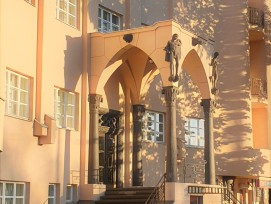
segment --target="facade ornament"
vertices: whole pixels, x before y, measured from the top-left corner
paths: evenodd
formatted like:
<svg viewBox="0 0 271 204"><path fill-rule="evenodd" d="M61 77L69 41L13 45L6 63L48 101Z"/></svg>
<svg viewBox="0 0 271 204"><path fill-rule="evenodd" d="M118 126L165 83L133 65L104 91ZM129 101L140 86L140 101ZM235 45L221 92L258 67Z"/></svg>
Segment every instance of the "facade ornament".
<svg viewBox="0 0 271 204"><path fill-rule="evenodd" d="M172 39L168 41L166 46L164 49L166 52L165 57L165 61L170 62L170 74L169 81L174 82L180 81L179 80L178 71L179 65L179 61L181 57L181 47L182 43L180 39L178 39L178 34L174 33L176 34L173 34Z"/></svg>
<svg viewBox="0 0 271 204"><path fill-rule="evenodd" d="M175 104L176 98L177 100L177 94L178 96L179 92L177 88L177 87L170 86L168 87L163 87L162 92L163 95L164 93L165 97L166 104L171 105Z"/></svg>
<svg viewBox="0 0 271 204"><path fill-rule="evenodd" d="M88 99L89 105L92 109L91 110L99 111L98 110L100 106L100 103L104 102L103 101L103 99L101 95L97 94L89 94Z"/></svg>
<svg viewBox="0 0 271 204"><path fill-rule="evenodd" d="M211 91L212 94L216 95L218 90L217 87L218 74L217 71L217 58L219 55L218 51L217 53L216 51L213 55L213 57L211 61L210 65L212 68L212 74L209 78L212 86Z"/></svg>
<svg viewBox="0 0 271 204"><path fill-rule="evenodd" d="M123 36L123 40L127 43L128 43L132 42L133 38L133 35L131 34L126 34Z"/></svg>

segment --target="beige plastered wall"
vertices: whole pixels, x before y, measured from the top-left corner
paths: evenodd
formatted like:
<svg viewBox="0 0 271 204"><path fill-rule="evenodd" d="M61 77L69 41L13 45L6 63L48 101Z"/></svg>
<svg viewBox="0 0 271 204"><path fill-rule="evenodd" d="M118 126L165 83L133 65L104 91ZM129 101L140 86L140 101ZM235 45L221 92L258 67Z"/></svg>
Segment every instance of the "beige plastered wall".
<svg viewBox="0 0 271 204"><path fill-rule="evenodd" d="M57 184L59 198L58 203L64 203L66 196L66 184L79 184L79 178L80 162L88 162L86 161L80 161L80 111L82 59L82 42L80 29L73 28L56 19L55 8L55 1L44 1L44 13L42 46L42 52L38 58L42 59L41 100L35 101L36 85L36 61L37 31L37 11L38 5L33 6L24 1L5 0L0 3L5 5L5 19L9 19L9 23L5 25L6 33L10 34L5 36L7 46L4 64L1 63L1 74L5 68L9 68L30 77L33 83L31 90L34 94L30 101L34 104L30 107L32 114L29 121L22 120L8 116L4 116L4 150L0 155L1 160L0 171L0 180L25 182L30 184L30 203L44 203L48 197L48 183ZM38 145L38 138L33 136L33 120L36 113L35 104L41 105L39 122L44 123L44 114L54 117L54 86L74 92L78 95L78 106L77 115L78 123L76 129L71 131L57 128L53 131L55 138L52 144ZM87 107L82 108L87 111Z"/></svg>

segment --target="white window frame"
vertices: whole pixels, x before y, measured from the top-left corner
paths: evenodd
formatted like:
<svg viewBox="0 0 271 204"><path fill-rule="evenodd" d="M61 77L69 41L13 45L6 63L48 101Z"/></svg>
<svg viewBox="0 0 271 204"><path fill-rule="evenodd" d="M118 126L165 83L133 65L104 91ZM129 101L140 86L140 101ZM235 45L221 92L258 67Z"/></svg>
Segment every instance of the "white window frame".
<svg viewBox="0 0 271 204"><path fill-rule="evenodd" d="M200 118L185 117L185 136L186 146L190 147L203 148L204 148L204 119Z"/></svg>
<svg viewBox="0 0 271 204"><path fill-rule="evenodd" d="M71 130L75 130L76 126L76 111L77 103L76 105L77 99L77 94L73 92L71 92L58 88L55 87L54 92L55 115L56 123L57 127L61 128L65 128ZM73 103L69 103L68 101L68 97L72 97L73 99ZM73 122L71 126L69 125L68 120L72 120ZM71 114L67 113L69 112L68 109L71 109ZM64 95L62 99L60 95ZM62 114L61 112L62 110Z"/></svg>
<svg viewBox="0 0 271 204"><path fill-rule="evenodd" d="M164 113L146 110L145 113L145 115L143 117L143 140L148 141L150 141L158 143L164 143L165 139L165 115ZM162 140L157 140L157 135L161 135L162 136ZM152 118L148 116L150 115L154 115L153 120L149 120ZM149 124L149 123L152 123L152 129ZM160 121L160 116L162 116L162 121ZM160 127L163 130L161 131L160 132Z"/></svg>
<svg viewBox="0 0 271 204"><path fill-rule="evenodd" d="M16 199L21 198L19 199L23 199L23 204L25 204L26 187L25 183L19 182L6 182L0 181L0 185L2 186L2 190L0 187L0 198L2 201L2 202L0 201L0 204L5 203L6 198L7 199L11 199L13 200L13 204L16 204ZM6 191L6 185L8 184L12 184L13 186L14 192L13 190L13 195L5 195ZM23 185L23 195L16 195L17 193L17 185Z"/></svg>
<svg viewBox="0 0 271 204"><path fill-rule="evenodd" d="M77 0L57 0L56 5L56 18L61 21L68 25L69 25L75 28L77 27L77 20L78 16L77 11L78 5ZM65 4L64 8L61 8L60 3L61 5L61 1ZM74 11L75 13L73 14L70 9L72 7L74 7ZM61 13L66 16L63 20L61 17ZM70 21L70 18L73 19L74 23L73 25ZM72 2L73 1L75 2Z"/></svg>
<svg viewBox="0 0 271 204"><path fill-rule="evenodd" d="M67 185L66 190L66 204L69 204L73 203L73 199L74 187L73 185ZM67 198L70 197L70 199Z"/></svg>
<svg viewBox="0 0 271 204"><path fill-rule="evenodd" d="M13 116L19 118L28 120L29 118L30 97L30 78L17 73L10 70L6 70L6 102L5 113L8 115ZM11 77L17 77L17 86L13 85L12 86ZM27 80L26 90L21 87L21 81L23 80ZM26 114L24 115L20 115L20 111L22 110L22 106L26 108ZM27 95L24 97L26 101L23 102L20 100L23 95L23 94ZM17 108L14 110L13 106Z"/></svg>
<svg viewBox="0 0 271 204"><path fill-rule="evenodd" d="M120 29L121 16L120 15L110 11L102 7L99 7L98 10L98 31L103 33L115 31L119 31ZM105 19L104 17L104 13L107 12L109 15L109 19ZM113 17L116 17L118 20L118 24L113 23ZM109 29L105 29L104 24L108 24L109 25ZM113 29L114 28L116 29Z"/></svg>
<svg viewBox="0 0 271 204"><path fill-rule="evenodd" d="M49 204L49 199L53 199L53 203L51 204L56 204L56 184L49 184L48 187L48 202ZM50 190L49 192L50 186L53 186L53 195L49 195L49 194Z"/></svg>

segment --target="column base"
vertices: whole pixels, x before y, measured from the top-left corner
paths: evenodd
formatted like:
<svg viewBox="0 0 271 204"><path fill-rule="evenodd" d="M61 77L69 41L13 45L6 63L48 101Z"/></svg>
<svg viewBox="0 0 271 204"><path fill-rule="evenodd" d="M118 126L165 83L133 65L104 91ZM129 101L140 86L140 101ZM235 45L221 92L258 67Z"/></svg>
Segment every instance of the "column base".
<svg viewBox="0 0 271 204"><path fill-rule="evenodd" d="M106 185L102 184L83 184L82 186L81 184L79 191L80 189L80 194L79 198L80 202L91 201L99 200L101 196L103 196L106 190Z"/></svg>

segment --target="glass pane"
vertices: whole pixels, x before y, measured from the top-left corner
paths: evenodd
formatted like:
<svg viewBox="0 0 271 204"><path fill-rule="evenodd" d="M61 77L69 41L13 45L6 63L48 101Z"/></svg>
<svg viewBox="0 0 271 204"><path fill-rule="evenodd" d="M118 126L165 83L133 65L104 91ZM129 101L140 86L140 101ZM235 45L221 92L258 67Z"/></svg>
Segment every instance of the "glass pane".
<svg viewBox="0 0 271 204"><path fill-rule="evenodd" d="M119 25L119 17L115 15L112 15L112 23L116 25Z"/></svg>
<svg viewBox="0 0 271 204"><path fill-rule="evenodd" d="M15 101L18 101L18 89L16 89L12 88L10 91L10 98Z"/></svg>
<svg viewBox="0 0 271 204"><path fill-rule="evenodd" d="M110 13L106 12L108 11L103 11L103 19L109 21L110 21Z"/></svg>
<svg viewBox="0 0 271 204"><path fill-rule="evenodd" d="M102 12L100 7L98 10L98 17L101 18L101 14Z"/></svg>
<svg viewBox="0 0 271 204"><path fill-rule="evenodd" d="M200 119L199 122L199 128L202 128L203 130L204 126L204 120Z"/></svg>
<svg viewBox="0 0 271 204"><path fill-rule="evenodd" d="M3 194L3 183L0 183L0 196L4 195ZM1 201L0 203L1 204Z"/></svg>
<svg viewBox="0 0 271 204"><path fill-rule="evenodd" d="M105 32L109 32L110 30L110 24L107 22L103 22L103 31Z"/></svg>
<svg viewBox="0 0 271 204"><path fill-rule="evenodd" d="M67 109L67 115L72 116L74 116L74 106L68 106Z"/></svg>
<svg viewBox="0 0 271 204"><path fill-rule="evenodd" d="M54 198L48 198L48 204L56 204L54 202Z"/></svg>
<svg viewBox="0 0 271 204"><path fill-rule="evenodd" d="M16 184L16 196L24 196L24 184Z"/></svg>
<svg viewBox="0 0 271 204"><path fill-rule="evenodd" d="M69 16L69 25L76 27L74 26L76 26L76 21L74 16Z"/></svg>
<svg viewBox="0 0 271 204"><path fill-rule="evenodd" d="M55 191L54 193L55 189L55 185L49 185L48 194L50 196L54 196L54 195Z"/></svg>
<svg viewBox="0 0 271 204"><path fill-rule="evenodd" d="M151 140L152 142L154 134L153 132L148 132L147 135L147 140Z"/></svg>
<svg viewBox="0 0 271 204"><path fill-rule="evenodd" d="M159 122L163 123L164 119L162 114L159 114Z"/></svg>
<svg viewBox="0 0 271 204"><path fill-rule="evenodd" d="M70 117L68 117L67 120L67 127L72 128L74 128L74 118Z"/></svg>
<svg viewBox="0 0 271 204"><path fill-rule="evenodd" d="M6 198L5 200L5 204L13 204L13 198Z"/></svg>
<svg viewBox="0 0 271 204"><path fill-rule="evenodd" d="M10 85L17 87L18 87L18 76L11 73L10 76Z"/></svg>
<svg viewBox="0 0 271 204"><path fill-rule="evenodd" d="M24 199L22 198L16 198L16 204L23 204L24 202L23 203Z"/></svg>
<svg viewBox="0 0 271 204"><path fill-rule="evenodd" d="M190 128L190 135L192 136L196 136L197 134L197 128Z"/></svg>
<svg viewBox="0 0 271 204"><path fill-rule="evenodd" d="M14 194L14 184L12 183L6 183L5 190L5 196L13 196Z"/></svg>
<svg viewBox="0 0 271 204"><path fill-rule="evenodd" d="M28 79L24 78L21 78L20 89L27 91L28 91Z"/></svg>
<svg viewBox="0 0 271 204"><path fill-rule="evenodd" d="M101 29L101 19L98 19L98 28Z"/></svg>
<svg viewBox="0 0 271 204"><path fill-rule="evenodd" d="M67 16L65 12L61 11L59 11L59 19L63 21L64 22L66 22L67 18Z"/></svg>
<svg viewBox="0 0 271 204"><path fill-rule="evenodd" d="M163 134L158 134L156 137L156 141L162 142L163 140Z"/></svg>
<svg viewBox="0 0 271 204"><path fill-rule="evenodd" d="M75 16L76 14L76 7L74 5L70 4L69 7L69 14L71 14Z"/></svg>
<svg viewBox="0 0 271 204"><path fill-rule="evenodd" d="M203 136L202 137L204 136L204 130L203 129L199 129L199 136Z"/></svg>
<svg viewBox="0 0 271 204"><path fill-rule="evenodd" d="M195 119L190 119L190 127L197 127L197 120Z"/></svg>
<svg viewBox="0 0 271 204"><path fill-rule="evenodd" d="M163 129L164 125L163 124L159 124L159 132L163 132L164 131L164 127Z"/></svg>
<svg viewBox="0 0 271 204"><path fill-rule="evenodd" d="M112 31L119 31L119 27L117 26L112 25Z"/></svg>
<svg viewBox="0 0 271 204"><path fill-rule="evenodd" d="M20 101L21 103L25 103L25 105L28 101L28 93L26 92L21 91L20 94Z"/></svg>
<svg viewBox="0 0 271 204"><path fill-rule="evenodd" d="M76 1L78 0L69 0L69 2L75 5L76 5Z"/></svg>
<svg viewBox="0 0 271 204"><path fill-rule="evenodd" d="M69 104L75 104L75 95L73 94L68 94L67 99L68 99L67 102Z"/></svg>
<svg viewBox="0 0 271 204"><path fill-rule="evenodd" d="M62 10L67 10L67 2L64 0L59 0L59 8L64 9Z"/></svg>
<svg viewBox="0 0 271 204"><path fill-rule="evenodd" d="M67 189L66 200L71 201L72 199L72 186L67 186Z"/></svg>
<svg viewBox="0 0 271 204"><path fill-rule="evenodd" d="M19 115L23 117L27 117L27 106L26 105L22 105L21 103L19 111Z"/></svg>

